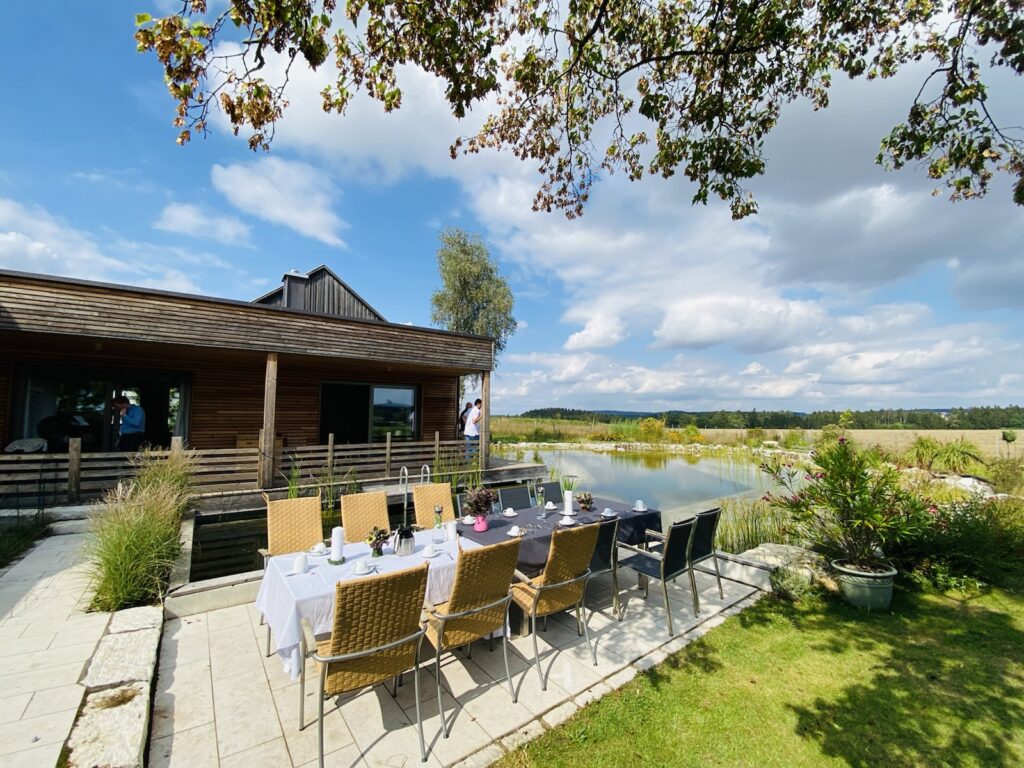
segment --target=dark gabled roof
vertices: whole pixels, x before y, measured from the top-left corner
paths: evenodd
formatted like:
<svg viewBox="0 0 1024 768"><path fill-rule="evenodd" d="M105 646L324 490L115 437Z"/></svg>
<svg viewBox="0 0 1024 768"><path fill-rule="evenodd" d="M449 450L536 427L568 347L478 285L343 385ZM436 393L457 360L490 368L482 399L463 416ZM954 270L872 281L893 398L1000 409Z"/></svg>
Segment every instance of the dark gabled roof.
<svg viewBox="0 0 1024 768"><path fill-rule="evenodd" d="M385 318L371 305L326 265L323 264L311 270L304 276L296 272L284 275L282 285L254 299L253 303L272 305L279 305L283 304L284 282L290 277L299 277L307 281L311 287L316 288L309 297L302 309L340 316L375 320L385 322Z"/></svg>

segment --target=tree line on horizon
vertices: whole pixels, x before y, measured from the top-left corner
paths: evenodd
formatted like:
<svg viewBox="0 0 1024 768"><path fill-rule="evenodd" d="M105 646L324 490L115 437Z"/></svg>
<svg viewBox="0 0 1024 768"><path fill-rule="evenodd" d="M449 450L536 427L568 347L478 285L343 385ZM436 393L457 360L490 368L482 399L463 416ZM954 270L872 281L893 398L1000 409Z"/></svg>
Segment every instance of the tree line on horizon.
<svg viewBox="0 0 1024 768"><path fill-rule="evenodd" d="M676 410L657 412L596 411L570 408L545 408L529 410L521 414L519 418L556 419L605 423L614 423L652 416L664 420L666 427L679 428L692 424L700 428L727 428L737 429L752 428L783 429L790 428L819 429L827 425L839 423L841 416L847 414L852 429L983 429L1024 428L1024 407L1011 405L952 408L947 411L923 409L886 409L851 411L825 410L803 413L786 410L728 410L693 412Z"/></svg>

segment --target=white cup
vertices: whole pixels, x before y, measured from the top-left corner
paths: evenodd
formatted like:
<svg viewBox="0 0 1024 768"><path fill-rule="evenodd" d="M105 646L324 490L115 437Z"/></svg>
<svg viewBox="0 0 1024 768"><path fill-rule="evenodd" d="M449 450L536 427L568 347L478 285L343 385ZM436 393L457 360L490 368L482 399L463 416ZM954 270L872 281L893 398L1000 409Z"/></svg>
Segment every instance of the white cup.
<svg viewBox="0 0 1024 768"><path fill-rule="evenodd" d="M606 507L603 511L602 514L603 516L610 517L615 515L615 511L610 508Z"/></svg>
<svg viewBox="0 0 1024 768"><path fill-rule="evenodd" d="M513 536L520 536L520 527L517 525L513 525L509 530L509 534Z"/></svg>
<svg viewBox="0 0 1024 768"><path fill-rule="evenodd" d="M322 555L326 553L326 545L322 542L318 542L312 547L311 551L317 555Z"/></svg>
<svg viewBox="0 0 1024 768"><path fill-rule="evenodd" d="M572 525L574 522L574 518L568 515L564 515L559 522L563 525Z"/></svg>
<svg viewBox="0 0 1024 768"><path fill-rule="evenodd" d="M364 560L360 560L356 561L353 572L357 574L366 574L369 570L368 563Z"/></svg>
<svg viewBox="0 0 1024 768"><path fill-rule="evenodd" d="M308 567L308 556L304 553L300 553L293 559L292 572L297 574L301 573L305 573Z"/></svg>
<svg viewBox="0 0 1024 768"><path fill-rule="evenodd" d="M508 517L511 517L516 515L514 508L510 507L509 507L504 510L504 515Z"/></svg>
<svg viewBox="0 0 1024 768"><path fill-rule="evenodd" d="M552 510L556 509L556 504L552 501L548 501L545 505L545 509L550 510Z"/></svg>
<svg viewBox="0 0 1024 768"><path fill-rule="evenodd" d="M428 557L433 557L436 553L435 549L432 543L425 544L423 551L423 556Z"/></svg>
<svg viewBox="0 0 1024 768"><path fill-rule="evenodd" d="M645 511L647 507L645 503L641 499L637 499L634 504L634 510L639 511Z"/></svg>

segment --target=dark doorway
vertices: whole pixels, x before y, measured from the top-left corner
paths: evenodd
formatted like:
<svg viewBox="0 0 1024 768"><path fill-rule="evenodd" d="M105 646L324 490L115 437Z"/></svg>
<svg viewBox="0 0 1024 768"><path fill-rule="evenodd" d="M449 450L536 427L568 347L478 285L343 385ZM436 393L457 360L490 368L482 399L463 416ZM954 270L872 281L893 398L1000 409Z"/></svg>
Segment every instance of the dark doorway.
<svg viewBox="0 0 1024 768"><path fill-rule="evenodd" d="M369 420L371 397L371 386L364 384L347 384L323 383L321 393L320 424L320 444L326 444L329 433L333 432L335 444L363 444L369 442Z"/></svg>

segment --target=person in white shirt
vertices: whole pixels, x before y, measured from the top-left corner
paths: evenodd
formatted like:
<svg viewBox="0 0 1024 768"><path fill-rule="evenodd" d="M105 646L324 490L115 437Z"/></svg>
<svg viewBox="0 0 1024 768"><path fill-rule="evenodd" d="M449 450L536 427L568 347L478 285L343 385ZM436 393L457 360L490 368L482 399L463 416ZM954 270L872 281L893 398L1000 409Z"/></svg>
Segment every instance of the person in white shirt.
<svg viewBox="0 0 1024 768"><path fill-rule="evenodd" d="M479 443L480 437L479 428L479 424L482 414L482 400L478 398L475 402L466 419L464 431L464 437L466 444L466 454L467 458L471 458L475 456L479 450Z"/></svg>

